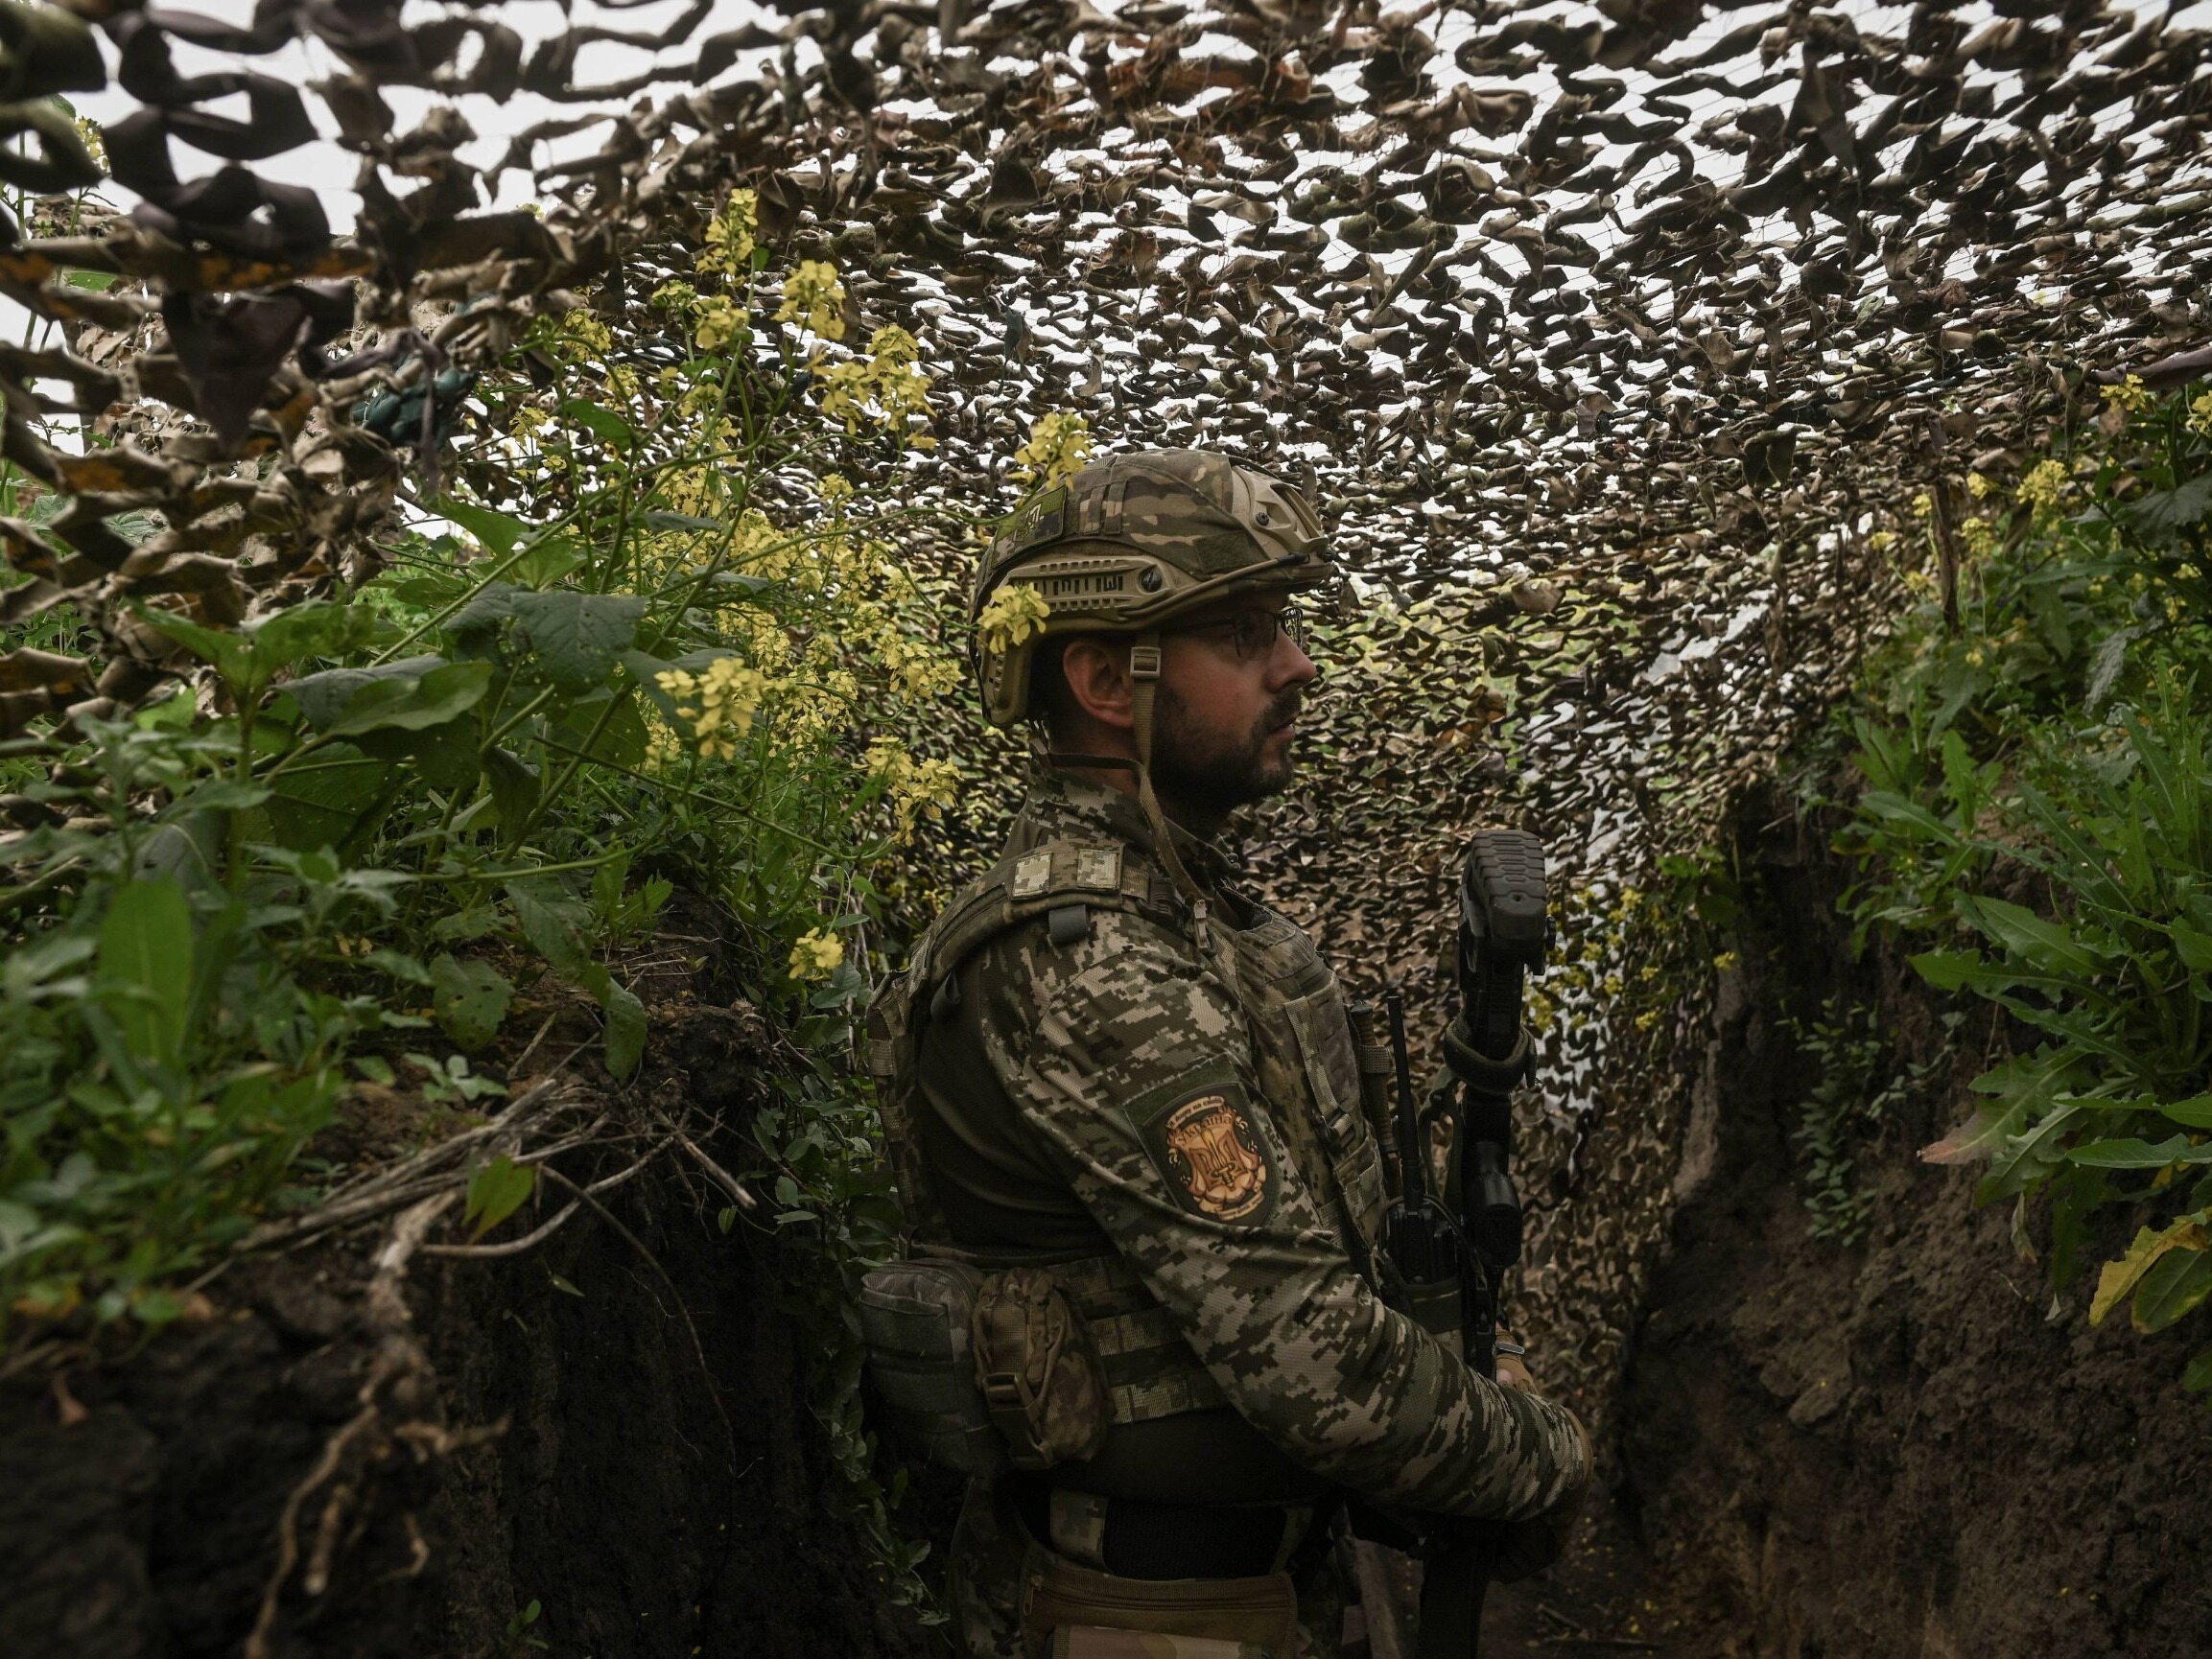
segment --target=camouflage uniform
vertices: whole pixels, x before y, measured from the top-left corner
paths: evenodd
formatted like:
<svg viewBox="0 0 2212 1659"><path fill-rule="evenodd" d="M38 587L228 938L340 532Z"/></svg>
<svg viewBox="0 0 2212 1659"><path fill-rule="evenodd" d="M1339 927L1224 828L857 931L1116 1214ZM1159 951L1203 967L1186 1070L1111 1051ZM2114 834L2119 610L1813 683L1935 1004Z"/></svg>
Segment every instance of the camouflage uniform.
<svg viewBox="0 0 2212 1659"><path fill-rule="evenodd" d="M1298 928L1239 893L1223 854L1163 822L1154 800L1041 768L999 863L948 907L886 998L917 1062L893 1139L906 1160L901 1182L930 1210L949 1244L980 1263L1057 1262L1100 1340L1116 1407L1103 1452L1038 1476L975 1484L955 1535L952 1569L957 1611L970 1653L1029 1659L1038 1636L1033 1597L1041 1548L1129 1579L1270 1574L1296 1579L1298 1650L1333 1653L1339 1604L1322 1526L1341 1494L1432 1514L1520 1520L1572 1504L1588 1475L1580 1430L1565 1408L1480 1377L1384 1298L1387 1264L1377 1259L1385 1197L1377 1150L1359 1105L1358 1056L1335 979ZM1208 1567L1210 1538L1190 1516L1258 1532L1274 1558ZM1184 529L1165 484L1151 526L1121 524L1124 542ZM1146 479L1118 495L1133 517Z"/></svg>
<svg viewBox="0 0 2212 1659"><path fill-rule="evenodd" d="M1377 1502L1444 1514L1519 1519L1569 1503L1587 1475L1578 1432L1564 1408L1476 1376L1410 1320L1387 1307L1353 1257L1373 1257L1383 1201L1375 1144L1358 1110L1340 993L1307 939L1286 921L1237 896L1215 860L1187 839L1184 860L1218 899L1204 951L1193 940L1129 795L1060 772L1036 775L1001 870L1042 846L1121 852L1121 887L1160 895L1158 914L1094 908L1085 938L1056 946L1044 918L1001 932L956 969L957 1008L923 1037L922 1086L930 1109L914 1132L955 1240L972 1248L1113 1251L1128 1261L1222 1395L1206 1434L1258 1437L1328 1484ZM979 1490L963 1517L954 1564L971 1652L1017 1655L1004 1507Z"/></svg>

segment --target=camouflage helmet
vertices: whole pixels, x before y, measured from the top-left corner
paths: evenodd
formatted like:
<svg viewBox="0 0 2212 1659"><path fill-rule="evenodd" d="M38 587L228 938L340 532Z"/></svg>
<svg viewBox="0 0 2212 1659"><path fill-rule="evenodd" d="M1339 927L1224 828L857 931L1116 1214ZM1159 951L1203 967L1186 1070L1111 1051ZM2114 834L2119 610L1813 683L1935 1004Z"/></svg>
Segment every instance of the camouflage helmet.
<svg viewBox="0 0 2212 1659"><path fill-rule="evenodd" d="M985 553L970 600L970 620L977 623L992 597L1010 584L1026 585L1048 606L1041 629L1009 645L977 635L975 665L988 716L995 725L1013 725L1028 713L1033 655L1039 641L1077 634L1130 634L1158 649L1150 636L1164 621L1229 596L1305 590L1330 582L1335 574L1319 519L1297 488L1214 453L1160 449L1113 456L1087 466L1060 486L1038 493L1004 524Z"/></svg>

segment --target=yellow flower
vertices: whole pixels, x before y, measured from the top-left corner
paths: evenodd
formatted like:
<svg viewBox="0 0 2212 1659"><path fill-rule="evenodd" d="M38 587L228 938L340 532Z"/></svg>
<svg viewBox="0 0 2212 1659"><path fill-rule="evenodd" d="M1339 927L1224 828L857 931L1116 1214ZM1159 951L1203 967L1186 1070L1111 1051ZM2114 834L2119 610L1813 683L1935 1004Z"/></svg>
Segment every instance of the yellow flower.
<svg viewBox="0 0 2212 1659"><path fill-rule="evenodd" d="M825 506L835 511L853 499L856 490L850 480L840 474L830 474L819 480L817 486L818 496Z"/></svg>
<svg viewBox="0 0 2212 1659"><path fill-rule="evenodd" d="M893 623L878 642L877 652L895 684L910 697L941 696L956 689L963 674L958 661L936 650L930 643L911 637Z"/></svg>
<svg viewBox="0 0 2212 1659"><path fill-rule="evenodd" d="M1896 538L1894 531L1882 529L1873 532L1869 539L1869 544L1872 550L1878 552L1885 551L1894 544Z"/></svg>
<svg viewBox="0 0 2212 1659"><path fill-rule="evenodd" d="M2030 506L2038 518L2048 515L2058 507L2069 480L2066 465L2057 458L2046 458L2038 463L2023 478L2015 492L2018 501Z"/></svg>
<svg viewBox="0 0 2212 1659"><path fill-rule="evenodd" d="M2103 387L2103 394L2109 406L2130 413L2142 410L2153 403L2153 395L2139 375L2130 373L2122 382Z"/></svg>
<svg viewBox="0 0 2212 1659"><path fill-rule="evenodd" d="M2198 395L2189 405L2189 413L2186 423L2190 430L2201 435L2212 436L2212 390Z"/></svg>
<svg viewBox="0 0 2212 1659"><path fill-rule="evenodd" d="M701 352L717 351L729 344L741 330L744 319L742 313L725 296L716 295L698 299L694 305L694 341Z"/></svg>
<svg viewBox="0 0 2212 1659"><path fill-rule="evenodd" d="M784 284L782 303L776 315L776 321L795 321L821 339L842 340L845 329L843 313L846 295L835 267L826 261L801 261Z"/></svg>
<svg viewBox="0 0 2212 1659"><path fill-rule="evenodd" d="M1041 488L1053 488L1082 469L1089 457L1091 440L1086 418L1078 412L1055 412L1041 416L1034 425L1029 438L1015 454L1016 468L1012 476L1023 481L1036 480Z"/></svg>
<svg viewBox="0 0 2212 1659"><path fill-rule="evenodd" d="M698 674L673 669L661 671L654 677L661 689L677 702L676 714L691 725L701 756L708 759L734 759L737 739L748 734L766 688L765 676L730 656L718 658Z"/></svg>
<svg viewBox="0 0 2212 1659"><path fill-rule="evenodd" d="M906 777L895 788L893 798L901 839L909 838L921 818L936 819L957 797L960 777L956 765L949 759L929 759L914 764Z"/></svg>
<svg viewBox="0 0 2212 1659"><path fill-rule="evenodd" d="M1042 632L1050 609L1048 602L1029 584L1010 581L998 588L977 619L978 631L986 650L1001 652L1010 650Z"/></svg>
<svg viewBox="0 0 2212 1659"><path fill-rule="evenodd" d="M1977 471L1969 474L1967 484L1968 495L1977 500L1986 498L1998 488L1996 481L1986 475Z"/></svg>
<svg viewBox="0 0 2212 1659"><path fill-rule="evenodd" d="M1917 518L1927 519L1933 516L1934 505L1931 494L1923 491L1916 495L1911 506L1912 513Z"/></svg>
<svg viewBox="0 0 2212 1659"><path fill-rule="evenodd" d="M1716 970L1723 971L1733 970L1740 965L1740 956L1736 951L1729 950L1716 954L1712 959L1711 965Z"/></svg>
<svg viewBox="0 0 2212 1659"><path fill-rule="evenodd" d="M648 730L644 768L648 771L661 771L675 763L682 756L681 744L675 734L656 719Z"/></svg>
<svg viewBox="0 0 2212 1659"><path fill-rule="evenodd" d="M831 364L818 360L811 367L823 386L821 408L825 415L842 421L848 433L856 432L863 419L918 447L929 447L929 438L906 432L909 416L927 416L932 378L917 366L918 343L903 327L887 326L872 334L867 356Z"/></svg>
<svg viewBox="0 0 2212 1659"><path fill-rule="evenodd" d="M1656 1011L1646 1011L1636 1016L1635 1022L1635 1029L1640 1032L1650 1031L1658 1022L1660 1015Z"/></svg>
<svg viewBox="0 0 2212 1659"><path fill-rule="evenodd" d="M803 935L791 947L788 965L792 977L804 981L826 980L844 961L844 947L841 938L828 929L817 927Z"/></svg>
<svg viewBox="0 0 2212 1659"><path fill-rule="evenodd" d="M749 267L756 245L757 220L757 192L735 188L721 210L708 224L705 231L706 248L695 257L695 267L700 272L741 275Z"/></svg>

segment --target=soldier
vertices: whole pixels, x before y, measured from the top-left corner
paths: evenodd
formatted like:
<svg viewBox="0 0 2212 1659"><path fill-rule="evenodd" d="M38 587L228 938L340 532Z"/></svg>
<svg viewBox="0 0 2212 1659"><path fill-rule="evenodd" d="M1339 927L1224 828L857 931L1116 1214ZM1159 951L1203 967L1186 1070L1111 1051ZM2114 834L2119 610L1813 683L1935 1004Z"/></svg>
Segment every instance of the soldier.
<svg viewBox="0 0 2212 1659"><path fill-rule="evenodd" d="M1526 1522L1554 1533L1589 1479L1588 1444L1571 1413L1529 1391L1525 1370L1482 1377L1388 1301L1381 1163L1359 1106L1356 1052L1336 981L1302 932L1242 893L1215 837L1234 809L1289 785L1300 704L1315 676L1290 599L1333 576L1320 524L1296 489L1205 452L1161 451L1109 458L1026 503L985 554L972 610L1017 583L1046 602L1041 631L984 633L977 666L993 722L1039 721L1049 745L1001 858L949 906L871 1012L871 1060L920 1260L979 1274L974 1359L992 1429L1011 1456L971 1487L955 1533L950 1577L966 1649L977 1657L1135 1652L1119 1630L1239 1643L1279 1659L1336 1652L1341 1606L1332 1529L1347 1495L1397 1512Z"/></svg>

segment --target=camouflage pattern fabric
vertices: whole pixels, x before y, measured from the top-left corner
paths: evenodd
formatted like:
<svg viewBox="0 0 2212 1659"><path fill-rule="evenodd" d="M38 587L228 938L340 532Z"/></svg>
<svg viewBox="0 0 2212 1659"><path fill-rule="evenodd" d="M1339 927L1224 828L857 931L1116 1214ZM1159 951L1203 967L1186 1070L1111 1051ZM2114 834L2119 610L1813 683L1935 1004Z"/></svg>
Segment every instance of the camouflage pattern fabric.
<svg viewBox="0 0 2212 1659"><path fill-rule="evenodd" d="M1236 593L1308 590L1332 580L1335 572L1320 520L1297 488L1215 453L1188 450L1154 450L1117 456L1083 468L1058 487L1039 491L1006 521L980 564L969 602L972 622L1000 589L1011 583L1030 590L1048 606L1041 630L1009 644L982 630L975 664L988 719L1005 726L1026 712L1032 659L1040 639L1092 631L1141 632L1176 614Z"/></svg>
<svg viewBox="0 0 2212 1659"><path fill-rule="evenodd" d="M1141 1277L1241 1417L1300 1463L1371 1502L1450 1515L1520 1520L1576 1503L1589 1475L1579 1428L1565 1408L1480 1377L1383 1299L1353 1259L1380 1213L1357 1096L1349 1043L1321 1029L1343 1018L1333 981L1297 928L1237 897L1219 859L1192 843L1184 856L1219 896L1206 944L1145 914L1099 910L1083 939L1054 946L1042 923L1019 924L986 944L976 981L988 989L956 1016L978 1023L985 1074L965 1081L971 1098L1003 1099L1035 1163L1056 1175ZM1122 847L1126 859L1152 859L1141 819L1127 795L1062 773L1038 774L1013 844L1075 840ZM972 1651L1003 1653L1017 1588L993 1570L992 1506L964 1517L956 1565ZM1278 966L1259 986L1256 966Z"/></svg>

